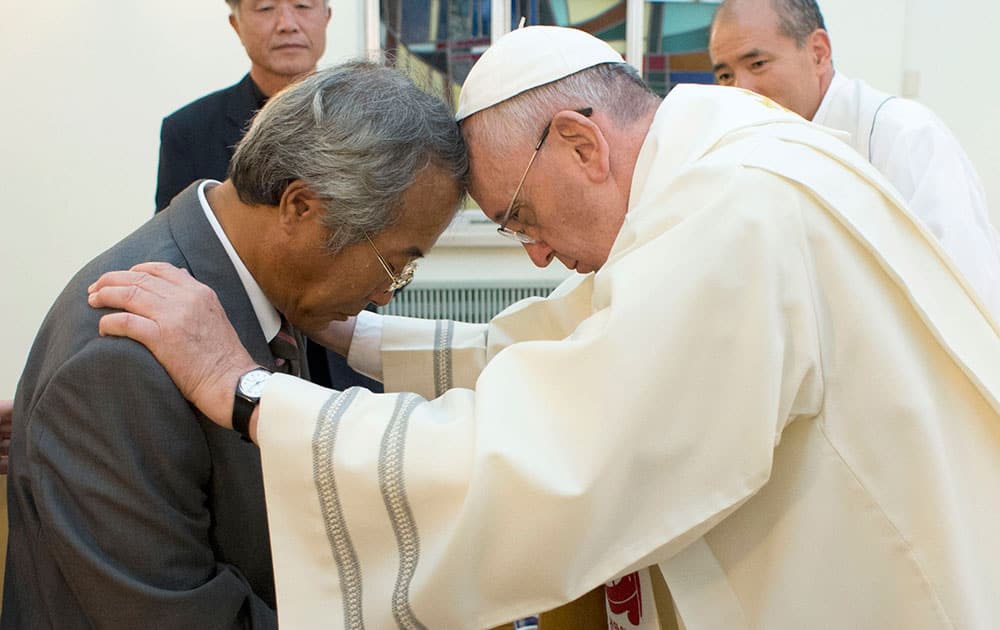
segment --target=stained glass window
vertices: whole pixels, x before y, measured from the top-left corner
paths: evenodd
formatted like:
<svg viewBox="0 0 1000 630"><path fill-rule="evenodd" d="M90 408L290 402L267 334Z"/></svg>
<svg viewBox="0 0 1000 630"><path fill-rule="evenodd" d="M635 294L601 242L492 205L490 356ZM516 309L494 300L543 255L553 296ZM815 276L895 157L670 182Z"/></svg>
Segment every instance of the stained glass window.
<svg viewBox="0 0 1000 630"><path fill-rule="evenodd" d="M708 28L718 0L510 0L494 6L491 0L368 0L379 3L380 26L378 47L386 52L391 63L406 70L418 83L454 106L460 87L473 63L489 45L493 30L510 31L523 18L527 24L548 24L579 28L603 39L624 55L629 51L627 25L630 3L641 4L641 28L634 31L641 34L642 74L657 92L664 94L675 84L686 82L713 83L707 50Z"/></svg>

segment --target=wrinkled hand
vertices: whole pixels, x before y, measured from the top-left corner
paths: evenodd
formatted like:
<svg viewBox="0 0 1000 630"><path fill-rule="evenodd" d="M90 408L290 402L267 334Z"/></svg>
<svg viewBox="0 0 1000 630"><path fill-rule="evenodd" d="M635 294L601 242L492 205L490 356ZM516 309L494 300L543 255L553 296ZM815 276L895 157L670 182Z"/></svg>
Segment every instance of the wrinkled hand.
<svg viewBox="0 0 1000 630"><path fill-rule="evenodd" d="M192 278L188 272L166 263L142 263L128 270L104 273L88 290L88 302L92 307L123 309L103 316L99 324L99 334L128 337L146 346L167 371L182 394L208 417L221 426L230 428L235 386L239 376L257 365L244 348L212 289Z"/></svg>
<svg viewBox="0 0 1000 630"><path fill-rule="evenodd" d="M0 400L0 474L4 475L8 473L9 458L10 450L10 442L12 431L13 407L13 400Z"/></svg>

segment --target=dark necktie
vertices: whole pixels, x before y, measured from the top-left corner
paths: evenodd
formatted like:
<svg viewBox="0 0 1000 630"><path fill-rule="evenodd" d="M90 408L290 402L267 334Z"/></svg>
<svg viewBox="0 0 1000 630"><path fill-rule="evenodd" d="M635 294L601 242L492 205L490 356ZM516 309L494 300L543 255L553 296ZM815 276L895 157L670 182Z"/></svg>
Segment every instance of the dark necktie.
<svg viewBox="0 0 1000 630"><path fill-rule="evenodd" d="M276 335L269 344L272 354L275 359L276 371L296 376L300 376L300 359L298 343L291 327L287 320L282 315L281 320L281 327Z"/></svg>

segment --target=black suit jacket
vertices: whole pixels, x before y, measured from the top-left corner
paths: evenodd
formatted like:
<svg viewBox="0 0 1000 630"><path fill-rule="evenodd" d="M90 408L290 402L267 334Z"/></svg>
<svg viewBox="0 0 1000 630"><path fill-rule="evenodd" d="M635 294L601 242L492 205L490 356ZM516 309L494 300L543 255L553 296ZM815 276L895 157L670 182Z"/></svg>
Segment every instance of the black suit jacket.
<svg viewBox="0 0 1000 630"><path fill-rule="evenodd" d="M266 97L259 91L248 74L239 83L201 98L181 108L164 119L161 128L156 200L156 212L165 208L173 197L197 179L209 178L221 181L226 179L229 164L237 143L241 139L253 116L264 104Z"/></svg>
<svg viewBox="0 0 1000 630"><path fill-rule="evenodd" d="M221 181L227 178L228 166L237 144L248 127L254 114L263 106L266 98L247 74L239 83L201 98L178 110L163 120L161 132L156 203L157 212L167 206L173 197L195 180L208 178ZM340 390L359 385L377 392L383 391L382 384L359 374L350 368L340 355L326 352L324 348L314 343L308 343L308 362L315 383Z"/></svg>
<svg viewBox="0 0 1000 630"><path fill-rule="evenodd" d="M184 398L152 355L136 341L97 335L100 312L87 306L87 287L105 271L123 269L146 260L167 261L184 268L215 291L246 348L259 364L273 368L273 359L254 311L232 264L205 217L192 184L167 209L83 268L57 299L39 330L17 389L8 481L9 541L0 628L10 629L276 628L273 576L258 448L201 416Z"/></svg>

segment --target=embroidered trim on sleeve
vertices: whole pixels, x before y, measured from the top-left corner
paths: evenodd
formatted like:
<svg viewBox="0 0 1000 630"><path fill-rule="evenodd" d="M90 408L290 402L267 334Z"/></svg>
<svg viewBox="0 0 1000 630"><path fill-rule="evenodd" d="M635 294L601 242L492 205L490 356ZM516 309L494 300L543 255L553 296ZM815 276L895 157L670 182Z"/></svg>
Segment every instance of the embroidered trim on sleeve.
<svg viewBox="0 0 1000 630"><path fill-rule="evenodd" d="M425 626L416 618L409 601L409 591L419 558L419 537L412 511L406 493L404 474L404 461L407 430L411 414L424 399L414 394L400 394L394 414L384 434L380 452L379 469L379 480L385 505L396 537L399 554L399 569L392 596L391 608L399 628L406 630L426 630Z"/></svg>
<svg viewBox="0 0 1000 630"><path fill-rule="evenodd" d="M455 322L448 320L437 320L435 330L435 344L433 352L435 392L435 396L439 396L453 387L453 376L451 346L453 339Z"/></svg>
<svg viewBox="0 0 1000 630"><path fill-rule="evenodd" d="M333 459L338 428L345 411L357 395L358 389L352 388L343 392L332 395L322 408L313 439L313 473L330 548L338 569L344 604L344 627L354 630L365 630L362 607L362 578L357 554L348 532L337 488Z"/></svg>

